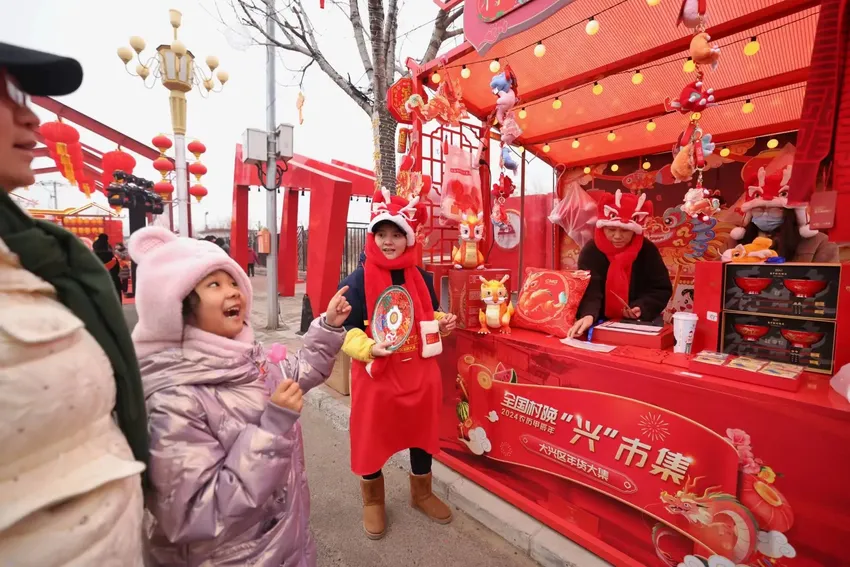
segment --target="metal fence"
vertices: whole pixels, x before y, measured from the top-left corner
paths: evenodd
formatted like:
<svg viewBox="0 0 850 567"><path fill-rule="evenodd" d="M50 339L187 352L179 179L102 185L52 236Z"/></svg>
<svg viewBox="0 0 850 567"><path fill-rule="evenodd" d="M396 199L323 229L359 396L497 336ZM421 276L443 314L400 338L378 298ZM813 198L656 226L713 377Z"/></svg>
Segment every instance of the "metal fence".
<svg viewBox="0 0 850 567"><path fill-rule="evenodd" d="M347 228L342 259L340 269L340 281L353 271L358 267L361 253L364 250L368 224L350 223ZM297 234L298 240L298 269L300 273L306 273L307 267L307 255L309 235L306 227L299 226Z"/></svg>

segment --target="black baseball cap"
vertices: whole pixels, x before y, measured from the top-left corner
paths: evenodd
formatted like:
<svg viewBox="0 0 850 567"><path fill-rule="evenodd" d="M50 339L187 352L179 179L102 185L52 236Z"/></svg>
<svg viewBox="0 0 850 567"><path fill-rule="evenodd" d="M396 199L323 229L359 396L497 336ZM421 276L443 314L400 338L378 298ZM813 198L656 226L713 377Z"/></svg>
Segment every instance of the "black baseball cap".
<svg viewBox="0 0 850 567"><path fill-rule="evenodd" d="M83 72L80 63L74 59L34 50L0 42L0 69L3 69L16 80L21 90L30 95L37 96L59 96L72 93L82 84Z"/></svg>

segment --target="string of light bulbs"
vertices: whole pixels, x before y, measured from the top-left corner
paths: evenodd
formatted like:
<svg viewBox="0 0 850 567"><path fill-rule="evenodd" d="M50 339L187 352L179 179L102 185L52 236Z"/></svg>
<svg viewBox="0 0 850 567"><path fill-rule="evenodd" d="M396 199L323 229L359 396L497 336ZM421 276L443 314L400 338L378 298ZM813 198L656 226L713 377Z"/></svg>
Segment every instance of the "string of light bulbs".
<svg viewBox="0 0 850 567"><path fill-rule="evenodd" d="M760 31L755 35L732 39L719 43L719 47L723 48L747 42L744 47L744 53L748 56L755 56L760 50L760 44L757 37L763 37L804 20L816 17L819 12L813 8L802 16ZM522 104L518 113L520 119L526 119L529 108L542 104L550 102L555 110L562 108L563 104L561 98L590 86L595 95L601 95L604 91L604 85L599 79L576 86L552 96L540 98ZM608 79L616 76L632 74L632 83L639 86L644 80L643 71L669 65L683 61L681 55L673 55L643 66L639 69L621 71L607 75L603 78ZM697 67L689 56L685 61L683 71L687 73L695 71ZM440 82L439 70L435 70L431 77L432 82L436 84ZM465 63L461 71L461 76L468 79L471 74ZM607 11L627 1L624 0L602 11ZM443 69L457 68L457 65L443 67ZM514 54L530 46L526 46L511 53ZM543 46L542 42L538 42L538 46ZM485 62L479 61L474 64ZM543 51L545 56L545 45Z"/></svg>
<svg viewBox="0 0 850 567"><path fill-rule="evenodd" d="M615 130L604 128L584 133L580 137L566 136L555 138L544 143L541 148L544 153L548 153L551 149L551 144L561 142L573 138L571 146L574 149L578 149L581 144L581 138L587 138L608 131L607 139L610 143L617 139L617 131L621 132L636 125L644 125L649 132L654 131L657 125L652 118L648 122L644 119L640 119L621 125ZM759 95L748 95L737 97L724 101L715 104L712 108L720 107L743 103L741 107L742 113L747 114L752 113L755 109L755 105L754 101L765 98L774 96L788 92L798 91L805 88L805 84L799 84L794 86L776 90L772 90Z"/></svg>

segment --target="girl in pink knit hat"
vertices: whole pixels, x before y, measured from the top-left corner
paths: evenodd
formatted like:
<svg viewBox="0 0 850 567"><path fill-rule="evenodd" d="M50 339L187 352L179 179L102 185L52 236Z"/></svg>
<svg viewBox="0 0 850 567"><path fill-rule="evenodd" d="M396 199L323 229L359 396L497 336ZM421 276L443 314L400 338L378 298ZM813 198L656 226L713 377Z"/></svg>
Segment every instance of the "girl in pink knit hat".
<svg viewBox="0 0 850 567"><path fill-rule="evenodd" d="M153 488L146 501L153 521L148 532L150 557L155 565L187 565L280 567L284 565L315 567L316 549L309 530L309 499L300 426L297 422L303 404L302 395L328 378L345 336L342 325L351 310L342 289L330 302L326 313L314 321L304 339L304 349L276 364L269 362L262 347L254 341L249 322L253 290L246 274L221 248L209 242L177 237L163 228L149 227L136 232L128 243L131 256L138 263L136 305L139 319L133 333L144 385L151 440L150 478Z"/></svg>

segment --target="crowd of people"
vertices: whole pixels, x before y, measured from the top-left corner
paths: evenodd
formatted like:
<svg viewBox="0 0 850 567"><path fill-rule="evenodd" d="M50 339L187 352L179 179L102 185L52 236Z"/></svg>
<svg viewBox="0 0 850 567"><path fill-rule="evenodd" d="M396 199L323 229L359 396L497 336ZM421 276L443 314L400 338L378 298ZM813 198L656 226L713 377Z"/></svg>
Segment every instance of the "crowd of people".
<svg viewBox="0 0 850 567"><path fill-rule="evenodd" d="M309 528L309 494L300 420L304 395L329 377L340 349L355 358L351 428L352 471L361 477L364 535L377 540L387 531L382 467L392 453L410 448L412 467L410 482L411 504L435 522L449 523L452 511L431 491L431 460L438 447L437 412L442 393L433 336L445 336L455 328L455 317L438 312L431 276L416 267L412 237L425 211L402 199L377 196L364 261L340 288L305 336L303 348L277 364L254 338L250 323L252 289L248 275L229 255L225 244L176 236L166 229L151 226L133 233L126 248L101 234L90 248L59 226L29 217L9 196L11 190L34 183L32 163L39 121L29 105L28 97L71 94L83 81L82 67L72 59L0 43L0 272L0 409L4 417L0 432L0 555L6 565L120 565L314 567L317 552ZM415 326L402 346L375 340L366 325L376 294L389 285L403 285L414 299ZM130 336L119 301L130 276L130 259L137 265L132 284L139 321ZM384 428L382 415L394 415L405 427Z"/></svg>

